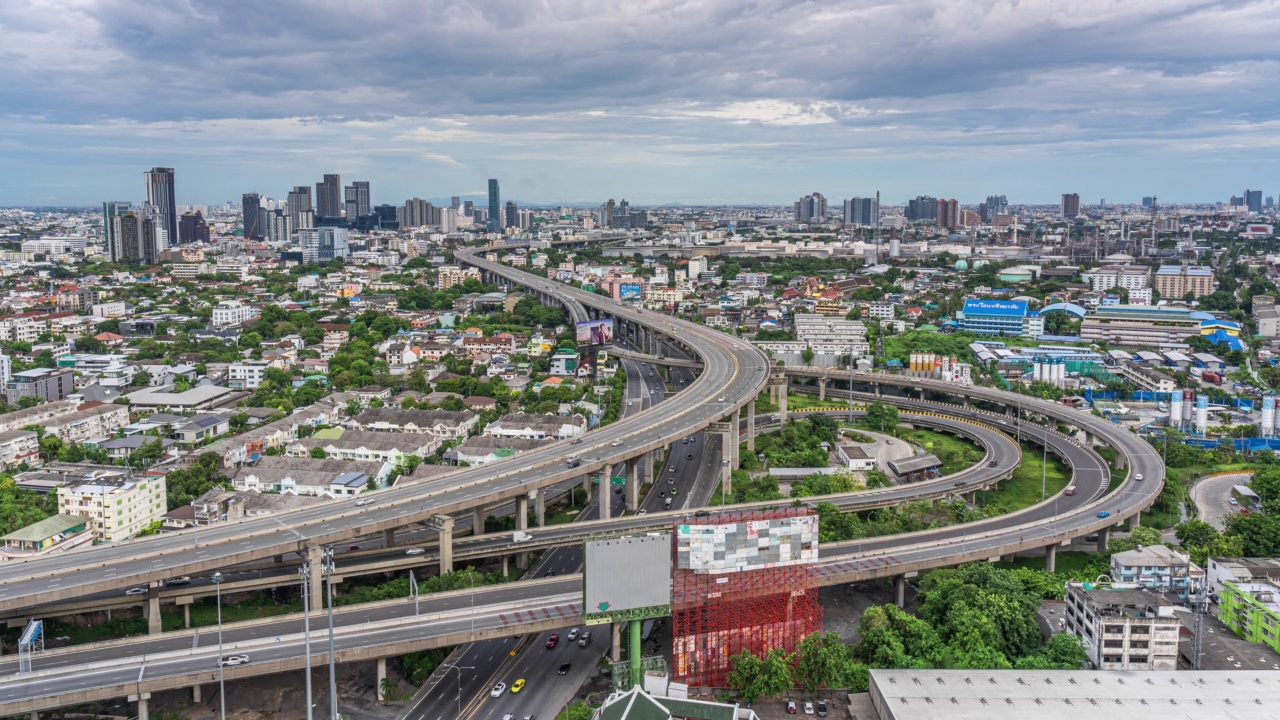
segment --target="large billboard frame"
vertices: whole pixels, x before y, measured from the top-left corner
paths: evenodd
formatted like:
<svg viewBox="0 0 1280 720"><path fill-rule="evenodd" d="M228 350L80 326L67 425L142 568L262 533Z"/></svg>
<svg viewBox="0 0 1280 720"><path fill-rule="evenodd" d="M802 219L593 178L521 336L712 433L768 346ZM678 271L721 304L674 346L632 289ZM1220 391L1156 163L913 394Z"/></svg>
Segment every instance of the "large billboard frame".
<svg viewBox="0 0 1280 720"><path fill-rule="evenodd" d="M611 318L579 322L575 326L576 344L581 345L587 345L600 346L612 344L615 336L615 321Z"/></svg>
<svg viewBox="0 0 1280 720"><path fill-rule="evenodd" d="M643 285L640 283L619 283L619 300L624 302L629 301L641 301L643 294Z"/></svg>
<svg viewBox="0 0 1280 720"><path fill-rule="evenodd" d="M589 538L584 543L583 611L584 625L594 625L671 616L672 536L670 532L651 532L641 535L627 535Z"/></svg>

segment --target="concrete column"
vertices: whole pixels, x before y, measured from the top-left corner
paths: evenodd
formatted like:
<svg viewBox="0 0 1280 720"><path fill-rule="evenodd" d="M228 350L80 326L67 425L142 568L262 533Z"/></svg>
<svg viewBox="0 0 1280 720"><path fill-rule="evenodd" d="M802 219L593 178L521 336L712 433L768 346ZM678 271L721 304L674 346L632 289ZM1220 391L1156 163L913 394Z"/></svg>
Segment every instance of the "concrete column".
<svg viewBox="0 0 1280 720"><path fill-rule="evenodd" d="M528 496L519 496L515 498L515 525L516 529L521 530L527 529L528 515Z"/></svg>
<svg viewBox="0 0 1280 720"><path fill-rule="evenodd" d="M383 689L383 684L387 677L387 671L386 658L378 658L376 662L376 690L377 698L380 703L387 701Z"/></svg>
<svg viewBox="0 0 1280 720"><path fill-rule="evenodd" d="M503 555L501 560L502 562L502 573L504 577L509 577L509 556Z"/></svg>
<svg viewBox="0 0 1280 720"><path fill-rule="evenodd" d="M644 463L645 471L643 480L643 484L651 485L656 479L658 456L658 450L648 452L644 457Z"/></svg>
<svg viewBox="0 0 1280 720"><path fill-rule="evenodd" d="M313 608L323 607L324 594L323 571L323 549L319 546L309 546L306 552L305 561L309 566L310 585L309 594Z"/></svg>
<svg viewBox="0 0 1280 720"><path fill-rule="evenodd" d="M598 495L599 515L599 519L606 520L611 517L612 506L611 504L612 500L611 469L607 467L601 470L600 485Z"/></svg>
<svg viewBox="0 0 1280 720"><path fill-rule="evenodd" d="M779 408L779 418L781 423L785 424L787 420L787 387L784 385L781 390L778 404Z"/></svg>
<svg viewBox="0 0 1280 720"><path fill-rule="evenodd" d="M824 402L826 398L826 391L829 380L828 378L818 378L819 400Z"/></svg>
<svg viewBox="0 0 1280 720"><path fill-rule="evenodd" d="M919 399L923 402L926 398L926 391L922 388L919 392Z"/></svg>
<svg viewBox="0 0 1280 720"><path fill-rule="evenodd" d="M721 464L722 488L722 494L726 495L732 492L732 469L731 460L729 463L723 462L729 459L729 450L727 442L722 441L722 460Z"/></svg>
<svg viewBox="0 0 1280 720"><path fill-rule="evenodd" d="M1045 566L1045 571L1051 573L1055 572L1056 564L1056 558L1057 544L1053 545L1049 545L1046 549Z"/></svg>
<svg viewBox="0 0 1280 720"><path fill-rule="evenodd" d="M616 663L621 661L621 636L622 622L613 622L612 627L611 661Z"/></svg>
<svg viewBox="0 0 1280 720"><path fill-rule="evenodd" d="M384 548L393 548L395 545L395 528L388 528L383 531L383 542Z"/></svg>
<svg viewBox="0 0 1280 720"><path fill-rule="evenodd" d="M730 428L732 457L731 464L734 469L740 468L740 446L741 416L741 408L734 410L730 417L731 421L731 430Z"/></svg>
<svg viewBox="0 0 1280 720"><path fill-rule="evenodd" d="M534 491L535 509L535 519L537 527L544 527L546 523L545 519L546 511L545 501L546 493L546 489L542 488Z"/></svg>
<svg viewBox="0 0 1280 720"><path fill-rule="evenodd" d="M748 452L755 453L756 418L756 404L754 400L747 405L747 422L746 439Z"/></svg>
<svg viewBox="0 0 1280 720"><path fill-rule="evenodd" d="M905 608L905 591L906 579L904 575L895 575L894 578L895 604L900 608Z"/></svg>
<svg viewBox="0 0 1280 720"><path fill-rule="evenodd" d="M1122 452L1117 451L1115 463L1115 467L1117 471L1122 471L1126 469L1126 463L1125 456Z"/></svg>
<svg viewBox="0 0 1280 720"><path fill-rule="evenodd" d="M1136 528L1140 526L1140 513L1134 515L1129 518L1128 523L1128 530L1131 532Z"/></svg>
<svg viewBox="0 0 1280 720"><path fill-rule="evenodd" d="M483 534L486 515L486 510L482 507L473 508L472 527L472 535L478 535Z"/></svg>
<svg viewBox="0 0 1280 720"><path fill-rule="evenodd" d="M882 397L882 386L877 382L874 386L874 393L876 397Z"/></svg>
<svg viewBox="0 0 1280 720"><path fill-rule="evenodd" d="M639 466L639 458L633 458L625 462L626 489L625 493L626 499L626 509L633 512L639 510L639 491L640 487Z"/></svg>
<svg viewBox="0 0 1280 720"><path fill-rule="evenodd" d="M190 604L186 605L183 605L184 619L184 628L190 629L191 625L190 620Z"/></svg>
<svg viewBox="0 0 1280 720"><path fill-rule="evenodd" d="M1094 443L1094 439L1092 434L1086 431L1084 434L1086 448L1092 447Z"/></svg>
<svg viewBox="0 0 1280 720"><path fill-rule="evenodd" d="M192 690L193 704L198 705L202 703L202 697L201 686L197 684L192 686Z"/></svg>
<svg viewBox="0 0 1280 720"><path fill-rule="evenodd" d="M137 701L137 720L149 720L149 716L148 699L145 697L140 697Z"/></svg>
<svg viewBox="0 0 1280 720"><path fill-rule="evenodd" d="M962 406L967 410L970 406L970 401L968 397L967 396L962 399Z"/></svg>
<svg viewBox="0 0 1280 720"><path fill-rule="evenodd" d="M148 589L148 596L146 613L148 622L148 630L149 634L157 634L162 632L162 620L160 608L160 600L159 595L160 587L159 583L152 583Z"/></svg>
<svg viewBox="0 0 1280 720"><path fill-rule="evenodd" d="M1106 552L1108 545L1110 528L1109 527L1098 530L1097 537L1098 537L1097 548L1097 552Z"/></svg>
<svg viewBox="0 0 1280 720"><path fill-rule="evenodd" d="M591 477L589 474L582 477L582 488L585 494L585 498L584 502L589 503L592 498L592 492Z"/></svg>
<svg viewBox="0 0 1280 720"><path fill-rule="evenodd" d="M453 518L447 515L434 515L432 519L432 526L438 531L439 545L439 571L441 575L453 571L453 549L452 545L454 524Z"/></svg>

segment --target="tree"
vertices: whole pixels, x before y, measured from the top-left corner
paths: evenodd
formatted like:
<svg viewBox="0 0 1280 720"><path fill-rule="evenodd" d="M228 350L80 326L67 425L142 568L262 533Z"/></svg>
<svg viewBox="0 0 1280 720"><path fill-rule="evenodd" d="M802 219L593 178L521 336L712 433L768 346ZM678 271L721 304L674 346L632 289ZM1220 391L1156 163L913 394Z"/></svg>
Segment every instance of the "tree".
<svg viewBox="0 0 1280 720"><path fill-rule="evenodd" d="M1146 547L1161 544L1163 539L1161 531L1148 526L1138 526L1131 531L1127 537L1117 538L1110 543L1109 548L1110 553L1122 552L1134 549L1138 547Z"/></svg>
<svg viewBox="0 0 1280 720"><path fill-rule="evenodd" d="M1226 535L1239 539L1242 543L1242 554L1251 557L1271 557L1280 556L1280 515L1253 513L1248 515L1240 514L1231 515L1227 521Z"/></svg>
<svg viewBox="0 0 1280 720"><path fill-rule="evenodd" d="M149 386L152 380L152 374L145 370L139 370L134 376L132 384L136 386Z"/></svg>
<svg viewBox="0 0 1280 720"><path fill-rule="evenodd" d="M1248 485L1259 497L1264 507L1271 508L1280 508L1280 485L1280 467L1272 466L1255 472Z"/></svg>
<svg viewBox="0 0 1280 720"><path fill-rule="evenodd" d="M749 702L754 703L758 698L779 695L786 692L794 686L792 674L792 656L776 648L769 651L765 657L761 658L744 649L739 655L731 659L731 669L726 678L730 687L736 690Z"/></svg>
<svg viewBox="0 0 1280 720"><path fill-rule="evenodd" d="M1196 519L1191 519L1178 524L1175 528L1175 533L1179 542L1184 548L1207 545L1221 535L1213 526L1206 522Z"/></svg>
<svg viewBox="0 0 1280 720"><path fill-rule="evenodd" d="M328 453L324 449L320 447L316 447L311 449L310 453L310 457L317 459L325 459L328 457Z"/></svg>
<svg viewBox="0 0 1280 720"><path fill-rule="evenodd" d="M897 407L879 402L874 402L867 406L865 417L865 424L870 427L892 435L899 423L899 415Z"/></svg>
<svg viewBox="0 0 1280 720"><path fill-rule="evenodd" d="M848 648L836 632L810 634L802 640L796 652L795 679L803 689L812 692L824 687L838 687L848 658Z"/></svg>
<svg viewBox="0 0 1280 720"><path fill-rule="evenodd" d="M807 347L801 352L802 359L806 366L811 365L815 357L815 353L811 347Z"/></svg>

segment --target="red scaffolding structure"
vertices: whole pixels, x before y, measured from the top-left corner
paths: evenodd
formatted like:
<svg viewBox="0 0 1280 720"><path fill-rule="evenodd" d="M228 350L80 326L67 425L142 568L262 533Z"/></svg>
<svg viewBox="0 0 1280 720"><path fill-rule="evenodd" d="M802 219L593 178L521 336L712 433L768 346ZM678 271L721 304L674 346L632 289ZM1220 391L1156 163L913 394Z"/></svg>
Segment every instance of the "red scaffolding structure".
<svg viewBox="0 0 1280 720"><path fill-rule="evenodd" d="M818 597L815 565L802 563L716 574L680 568L677 542L674 549L672 613L673 621L672 675L676 681L696 687L726 687L732 659L744 649L761 656L776 647L794 653L803 637L823 629L823 612ZM677 533L680 525L721 525L816 515L812 508L786 508L759 511L719 513L697 518L693 522L677 521Z"/></svg>

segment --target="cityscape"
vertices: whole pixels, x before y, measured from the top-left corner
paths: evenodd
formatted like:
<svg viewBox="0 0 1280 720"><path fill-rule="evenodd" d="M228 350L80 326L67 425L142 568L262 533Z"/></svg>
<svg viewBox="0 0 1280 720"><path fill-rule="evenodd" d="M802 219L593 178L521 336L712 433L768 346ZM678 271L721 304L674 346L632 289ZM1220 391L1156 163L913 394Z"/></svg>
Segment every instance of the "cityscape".
<svg viewBox="0 0 1280 720"><path fill-rule="evenodd" d="M308 0L269 12L123 2L26 3L0 8L13 73L0 87L11 109L0 123L0 718L183 720L778 720L797 715L855 720L1060 717L1111 710L1133 718L1272 718L1280 694L1280 380L1280 209L1270 184L1272 107L1252 89L1273 71L1262 5L1048 9L978 3L674 5L662 0L590 11L556 0L531 8L451 0L429 8L396 1L348 15Z"/></svg>

